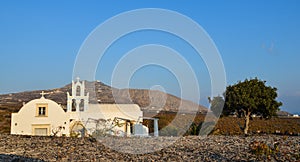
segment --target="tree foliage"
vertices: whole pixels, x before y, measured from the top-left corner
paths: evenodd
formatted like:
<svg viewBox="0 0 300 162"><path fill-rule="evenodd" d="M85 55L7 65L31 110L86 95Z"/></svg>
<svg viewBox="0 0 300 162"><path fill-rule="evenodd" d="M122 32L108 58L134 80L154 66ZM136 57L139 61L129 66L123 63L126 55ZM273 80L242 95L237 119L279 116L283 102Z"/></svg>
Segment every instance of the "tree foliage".
<svg viewBox="0 0 300 162"><path fill-rule="evenodd" d="M254 79L246 80L242 82L241 81L233 85L227 86L226 91L223 95L225 99L225 102L222 114L226 116L232 114L236 114L240 117L245 117L244 133L247 134L249 122L249 119L252 114L260 115L265 118L269 118L275 115L282 103L276 100L277 96L277 88L266 85L266 81L259 80L258 77ZM220 105L222 97L218 96L219 97L214 97L214 99L210 102L212 111L214 111L214 108L218 106L215 105Z"/></svg>
<svg viewBox="0 0 300 162"><path fill-rule="evenodd" d="M213 97L213 98L212 100L209 96L208 98L210 105L210 110L217 116L219 116L222 112L222 110L224 106L224 102L225 102L223 98L224 97L218 96L217 97Z"/></svg>
<svg viewBox="0 0 300 162"><path fill-rule="evenodd" d="M277 95L277 88L266 85L266 81L260 80L256 78L254 79L246 80L242 82L238 82L237 84L233 85L227 87L224 95L226 98L224 109L226 114L236 112L240 116L244 116L249 113L252 114L261 115L266 118L275 115L279 108L283 103L276 101Z"/></svg>

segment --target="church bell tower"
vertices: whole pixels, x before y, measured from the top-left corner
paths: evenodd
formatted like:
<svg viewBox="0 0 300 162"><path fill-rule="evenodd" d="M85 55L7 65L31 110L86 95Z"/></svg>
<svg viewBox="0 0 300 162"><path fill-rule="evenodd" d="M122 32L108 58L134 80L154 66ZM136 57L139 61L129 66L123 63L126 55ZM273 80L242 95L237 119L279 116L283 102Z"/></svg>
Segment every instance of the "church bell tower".
<svg viewBox="0 0 300 162"><path fill-rule="evenodd" d="M75 83L72 79L72 95L69 94L69 92L67 92L67 112L83 112L87 110L88 109L89 97L89 93L85 93L85 83L84 81L80 81L80 79L78 76Z"/></svg>

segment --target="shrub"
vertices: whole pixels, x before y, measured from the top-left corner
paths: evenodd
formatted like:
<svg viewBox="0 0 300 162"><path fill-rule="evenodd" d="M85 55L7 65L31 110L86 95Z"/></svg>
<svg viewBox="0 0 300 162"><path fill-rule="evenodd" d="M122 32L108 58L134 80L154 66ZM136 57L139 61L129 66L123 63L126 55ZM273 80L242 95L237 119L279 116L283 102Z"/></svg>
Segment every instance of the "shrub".
<svg viewBox="0 0 300 162"><path fill-rule="evenodd" d="M279 143L277 142L272 143L274 144L266 144L265 142L259 141L253 141L252 143L251 141L250 148L250 152L255 155L256 155L260 158L263 157L267 157L269 159L279 151Z"/></svg>
<svg viewBox="0 0 300 162"><path fill-rule="evenodd" d="M175 127L170 125L166 127L164 127L164 128L160 130L160 136L177 136L178 134L178 129Z"/></svg>

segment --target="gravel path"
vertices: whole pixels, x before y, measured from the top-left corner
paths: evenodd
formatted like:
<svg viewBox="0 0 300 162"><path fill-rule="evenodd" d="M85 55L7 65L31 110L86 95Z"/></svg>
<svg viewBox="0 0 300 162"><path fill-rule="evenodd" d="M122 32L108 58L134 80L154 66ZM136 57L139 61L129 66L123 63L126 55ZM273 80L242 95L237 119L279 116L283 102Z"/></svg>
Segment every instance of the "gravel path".
<svg viewBox="0 0 300 162"><path fill-rule="evenodd" d="M270 135L245 137L241 136L209 136L205 138L197 136L189 136L180 138L170 137L146 138L102 138L97 141L91 138L69 138L47 137L20 136L0 134L0 161L295 161L300 160L300 136L278 136ZM151 153L137 154L144 151ZM153 152L150 151L157 150Z"/></svg>

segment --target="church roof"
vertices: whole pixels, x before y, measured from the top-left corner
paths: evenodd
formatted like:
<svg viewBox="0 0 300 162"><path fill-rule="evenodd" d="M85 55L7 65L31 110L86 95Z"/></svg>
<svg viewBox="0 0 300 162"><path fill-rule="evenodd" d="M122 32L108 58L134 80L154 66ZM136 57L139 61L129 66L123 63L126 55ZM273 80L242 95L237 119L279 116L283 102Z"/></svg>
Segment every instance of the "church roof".
<svg viewBox="0 0 300 162"><path fill-rule="evenodd" d="M126 118L132 120L138 120L138 117L142 115L142 111L141 111L139 106L135 104L89 104L89 107L87 111L85 112L87 113L96 115L97 113L97 116L101 116L106 119L109 118L117 117L121 117Z"/></svg>

